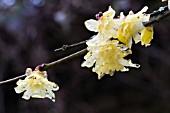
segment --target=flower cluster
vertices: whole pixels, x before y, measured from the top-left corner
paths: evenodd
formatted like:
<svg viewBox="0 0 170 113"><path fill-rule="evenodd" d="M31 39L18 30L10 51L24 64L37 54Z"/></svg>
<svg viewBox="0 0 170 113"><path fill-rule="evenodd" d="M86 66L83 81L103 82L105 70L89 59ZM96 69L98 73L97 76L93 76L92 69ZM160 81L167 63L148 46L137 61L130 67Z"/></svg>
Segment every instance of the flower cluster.
<svg viewBox="0 0 170 113"><path fill-rule="evenodd" d="M38 98L46 98L46 97L50 99L54 102L55 102L55 94L51 91L57 91L59 89L58 85L52 82L48 81L47 77L47 73L46 71L42 71L42 72L38 70L32 71L32 69L31 68L27 68L25 75L28 76L23 80L19 80L17 83L18 86L14 88L16 92L16 93L20 93L24 92L24 95L21 97L27 100L31 98L29 97Z"/></svg>
<svg viewBox="0 0 170 113"><path fill-rule="evenodd" d="M130 49L131 49L132 44L133 40L136 43L141 42L141 46L142 45L148 46L153 37L153 30L152 26L147 26L146 28L143 24L144 22L148 22L150 18L150 15L145 13L147 11L148 7L145 6L142 10L135 14L134 14L131 10L127 16L125 16L121 11L119 18L114 18L115 14L115 12L110 6L107 12L97 14L96 16L97 20L92 19L85 21L85 25L88 30L95 32L99 33L98 34L94 36L89 40L87 42L88 48L87 46L88 53L84 56L85 61L83 62L81 66L84 67L93 67L92 71L97 73L98 75L98 79L100 79L106 74L113 75L115 71L128 71L128 67L134 67L138 68L140 66L132 63L131 60L126 60L125 58L127 55L132 53Z"/></svg>
<svg viewBox="0 0 170 113"><path fill-rule="evenodd" d="M128 13L130 14L125 17L123 13L124 12L121 12L120 17L121 25L120 23L118 30L117 28L118 32L118 33L117 37L120 42L124 43L127 47L131 48L132 44L132 38L135 42L136 43L141 42L142 45L148 46L153 36L153 30L151 26L145 27L143 24L143 22L148 22L150 18L150 15L149 14L145 14L146 10L147 12L148 7L145 6L141 11L135 14L131 11Z"/></svg>
<svg viewBox="0 0 170 113"><path fill-rule="evenodd" d="M91 41L94 41L95 38L92 38L94 39L88 41L87 44L89 45L87 49L88 49L89 52L87 53L85 57L84 57L86 61L83 62L81 66L84 67L84 66L88 67L92 67L95 63L95 66L93 68L93 72L96 72L98 75L98 79L100 79L106 74L110 74L111 76L113 75L115 71L128 71L128 68L125 68L125 66L134 67L139 67L139 65L135 64L132 63L131 60L127 60L123 58L129 54L131 54L131 50L128 50L123 44L119 44L119 41L115 40L109 40L105 42L101 42L92 44Z"/></svg>

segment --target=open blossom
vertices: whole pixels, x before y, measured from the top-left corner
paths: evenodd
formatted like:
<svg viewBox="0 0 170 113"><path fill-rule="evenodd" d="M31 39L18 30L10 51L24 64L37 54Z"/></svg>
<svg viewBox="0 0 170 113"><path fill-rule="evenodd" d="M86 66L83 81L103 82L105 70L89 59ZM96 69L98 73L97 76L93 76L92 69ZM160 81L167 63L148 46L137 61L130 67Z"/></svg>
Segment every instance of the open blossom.
<svg viewBox="0 0 170 113"><path fill-rule="evenodd" d="M19 80L17 83L18 86L14 88L16 92L16 93L20 93L24 92L24 95L21 97L27 100L31 98L29 97L38 98L46 98L46 97L50 99L54 102L55 102L55 93L54 95L53 91L57 91L59 89L58 85L52 82L48 81L47 76L47 72L45 71L41 71L37 70L33 71L32 70L31 68L27 68L25 75L28 76L23 80Z"/></svg>
<svg viewBox="0 0 170 113"><path fill-rule="evenodd" d="M131 51L127 49L124 45L119 44L119 41L115 40L108 40L107 42L99 41L94 41L96 37L93 37L92 39L87 42L87 44L89 44L88 48L87 48L89 52L86 54L84 58L86 61L83 62L81 66L84 67L93 67L93 72L96 72L98 75L98 79L100 79L106 74L113 75L115 71L128 71L128 68L125 67L134 67L138 68L140 66L136 64L134 64L130 61L132 60L127 60L123 58L132 52ZM92 44L91 42L97 42Z"/></svg>
<svg viewBox="0 0 170 113"><path fill-rule="evenodd" d="M134 14L131 10L127 16L123 16L125 15L122 13L120 15L120 20L122 21L120 25L117 30L118 31L118 35L115 37L120 41L124 43L128 48L131 48L132 44L132 39L134 39L135 43L137 43L141 41L141 44L147 46L149 45L151 40L152 40L153 36L153 30L152 26L145 27L143 24L143 22L148 22L150 18L150 15L149 14L145 14L146 10L147 12L148 7L145 6L142 10L135 14Z"/></svg>
<svg viewBox="0 0 170 113"><path fill-rule="evenodd" d="M94 32L98 32L100 34L100 38L107 39L111 38L116 36L116 32L115 28L117 24L117 22L113 20L114 15L115 16L115 12L109 5L109 7L108 11L105 12L100 14L99 16L101 17L96 17L99 19L97 20L92 19L85 21L85 25L87 29Z"/></svg>

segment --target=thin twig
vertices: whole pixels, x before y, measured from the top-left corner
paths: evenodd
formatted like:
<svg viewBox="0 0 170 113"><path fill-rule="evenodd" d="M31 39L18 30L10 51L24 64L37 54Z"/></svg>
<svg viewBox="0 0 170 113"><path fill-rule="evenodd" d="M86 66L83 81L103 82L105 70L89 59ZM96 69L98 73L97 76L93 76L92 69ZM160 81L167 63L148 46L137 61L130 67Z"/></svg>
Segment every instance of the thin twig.
<svg viewBox="0 0 170 113"><path fill-rule="evenodd" d="M27 75L23 75L10 79L3 81L0 82L0 85L13 81L17 80L26 76Z"/></svg>
<svg viewBox="0 0 170 113"><path fill-rule="evenodd" d="M170 10L169 10L165 12L159 16L158 16L154 18L151 18L153 19L148 22L144 23L144 26L148 26L160 21L161 20L165 18L170 15Z"/></svg>
<svg viewBox="0 0 170 113"><path fill-rule="evenodd" d="M72 59L82 55L86 53L87 51L87 49L82 49L84 50L81 50L77 52L65 57L53 62L49 63L42 64L40 69L41 71L45 71L57 65Z"/></svg>
<svg viewBox="0 0 170 113"><path fill-rule="evenodd" d="M77 57L86 53L87 51L88 50L85 49L81 50L77 52L65 57L58 60L50 63L46 63L38 66L37 65L36 70L37 68L42 71L46 71L51 68L57 65L72 59ZM26 75L20 75L22 76L18 76L14 78L3 81L0 82L0 85L10 82L17 80L21 78L26 77Z"/></svg>
<svg viewBox="0 0 170 113"><path fill-rule="evenodd" d="M159 7L159 9L154 11L151 13L150 12L150 17L153 17L164 13L164 12L169 10L168 7L169 6L165 6L163 7Z"/></svg>
<svg viewBox="0 0 170 113"><path fill-rule="evenodd" d="M68 45L64 45L60 48L53 50L56 52L60 51L64 51L70 48L72 48L86 43L88 41L86 40L84 41L82 41L74 44Z"/></svg>

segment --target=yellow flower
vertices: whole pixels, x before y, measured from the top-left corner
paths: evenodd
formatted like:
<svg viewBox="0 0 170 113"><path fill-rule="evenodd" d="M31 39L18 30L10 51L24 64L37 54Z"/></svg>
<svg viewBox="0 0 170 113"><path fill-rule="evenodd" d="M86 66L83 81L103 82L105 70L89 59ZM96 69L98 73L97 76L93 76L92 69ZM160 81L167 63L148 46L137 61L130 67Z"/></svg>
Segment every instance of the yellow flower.
<svg viewBox="0 0 170 113"><path fill-rule="evenodd" d="M98 20L91 19L86 21L85 20L85 25L87 29L94 32L98 32L101 35L100 38L108 39L112 37L114 37L117 35L115 34L116 32L115 28L117 23L115 23L117 22L113 20L114 15L115 17L115 12L111 7L110 5L108 11L104 12L101 16L102 17L98 17Z"/></svg>
<svg viewBox="0 0 170 113"><path fill-rule="evenodd" d="M134 23L130 22L123 22L118 29L118 35L116 36L120 42L123 42L127 47L131 48L132 44L132 37L136 37L137 32L138 34L138 29L137 29L135 25L134 27Z"/></svg>
<svg viewBox="0 0 170 113"><path fill-rule="evenodd" d="M98 32L98 34L94 36L89 40L86 43L88 47L87 48L88 52L84 57L85 61L83 62L81 66L84 67L89 67L87 68L93 67L92 71L97 73L98 75L98 79L100 79L106 74L113 75L115 71L128 71L128 67L134 67L138 68L140 66L136 64L134 64L129 60L124 59L127 55L132 53L130 49L132 45L133 39L136 43L141 42L141 46L142 45L148 46L153 37L153 28L154 27L150 26L145 27L143 24L144 22L148 22L150 18L150 15L145 13L147 11L148 7L145 6L142 10L135 14L134 14L131 10L127 16L126 15L125 17L123 13L120 13L120 17L118 18L112 18L115 16L115 12L110 6L108 11L107 11L101 15L101 12L97 17L98 20L95 20L91 19L86 21L85 24L86 28L91 31ZM122 42L122 44L119 43Z"/></svg>
<svg viewBox="0 0 170 113"><path fill-rule="evenodd" d="M93 69L92 70L98 74L98 79L101 79L105 74L109 74L111 76L113 75L115 71L128 71L128 69L124 67L134 67L138 68L140 66L136 64L134 64L130 61L132 60L127 60L123 58L132 52L131 51L127 49L124 45L118 44L120 42L116 40L108 40L107 42L103 42L103 41L92 44L87 48L89 52L88 52L84 58L86 61L83 62L81 66L84 67L92 67L94 65ZM90 41L95 39L92 39L88 41ZM86 43L89 44L88 42Z"/></svg>
<svg viewBox="0 0 170 113"><path fill-rule="evenodd" d="M150 26L143 28L141 31L141 37L142 39L141 44L146 46L150 45L150 42L153 38L153 27L151 26Z"/></svg>
<svg viewBox="0 0 170 113"><path fill-rule="evenodd" d="M146 46L150 45L150 42L153 38L153 30L152 26L146 27L142 24L145 22L148 22L150 18L150 15L145 13L148 9L148 8L146 5L142 10L135 14L134 14L131 10L127 16L124 16L123 12L120 13L120 17L118 18L112 18L115 16L115 12L110 6L108 10L102 14L100 13L97 18L99 19L97 20L92 19L85 21L85 25L87 29L91 31L98 32L97 37L99 38L101 38L97 40L104 40L102 41L109 40L112 38L116 38L121 42L125 44L128 48L131 48L133 40L135 41L135 43L141 42L141 44Z"/></svg>
<svg viewBox="0 0 170 113"><path fill-rule="evenodd" d="M19 80L17 83L18 86L14 88L16 92L16 93L20 93L24 92L24 95L21 97L27 100L31 98L29 97L38 98L46 98L46 97L50 99L54 102L55 102L55 94L51 91L57 91L59 89L58 85L52 82L48 81L47 77L47 73L46 71L42 71L42 72L38 70L32 71L32 69L28 68L27 69L25 74L27 77L23 80Z"/></svg>
<svg viewBox="0 0 170 113"><path fill-rule="evenodd" d="M150 27L145 27L143 24L143 22L148 22L150 17L150 15L149 14L145 14L146 10L147 12L148 7L145 6L142 10L135 14L131 11L130 10L129 14L125 17L123 13L120 14L120 20L122 20L122 23L120 25L117 30L118 31L118 35L115 37L120 41L125 44L128 48L131 48L132 44L132 39L134 39L135 43L137 43L141 41L142 45L146 45L145 46L149 45L150 42L153 37L153 30L150 30L152 32L145 32L147 31L150 29L152 29L150 25ZM143 41L143 40L147 40L146 39L147 38L148 43L144 42ZM147 37L143 37L145 36L149 36ZM145 35L142 34L145 33ZM144 39L142 38L146 38ZM148 33L150 34L147 34Z"/></svg>

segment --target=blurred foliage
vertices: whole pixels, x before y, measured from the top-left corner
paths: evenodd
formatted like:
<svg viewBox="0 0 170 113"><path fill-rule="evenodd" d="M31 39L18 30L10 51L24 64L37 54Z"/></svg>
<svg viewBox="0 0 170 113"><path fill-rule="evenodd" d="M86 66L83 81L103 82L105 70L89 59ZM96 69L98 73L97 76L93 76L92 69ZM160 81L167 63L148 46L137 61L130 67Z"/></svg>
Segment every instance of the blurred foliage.
<svg viewBox="0 0 170 113"><path fill-rule="evenodd" d="M106 76L99 80L97 80L97 74L94 73L89 69L79 67L83 60L83 56L81 57L57 66L49 71L49 76L50 80L55 82L60 85L60 90L56 94L56 102L54 103L47 99L32 99L28 101L21 99L22 95L15 94L14 89L16 82L13 82L0 86L0 113L82 113L170 113L170 63L169 57L170 59L170 31L169 33L170 25L170 16L160 22L155 24L154 25L155 34L151 46L146 48L139 45L133 46L133 54L129 56L135 62L141 64L141 69L131 69L130 72L123 73L117 72L114 77ZM0 80L4 80L18 76L24 73L27 67L34 67L39 64L56 60L71 53L81 49L87 46L83 46L69 51L54 53L53 50L65 44L70 44L88 39L94 34L90 32L84 27L84 21L90 18L93 18L97 12L106 10L110 4L117 12L117 16L122 10L127 14L129 10L138 11L145 5L149 6L149 12L150 12L167 3L161 3L161 0L82 0L0 0Z"/></svg>

